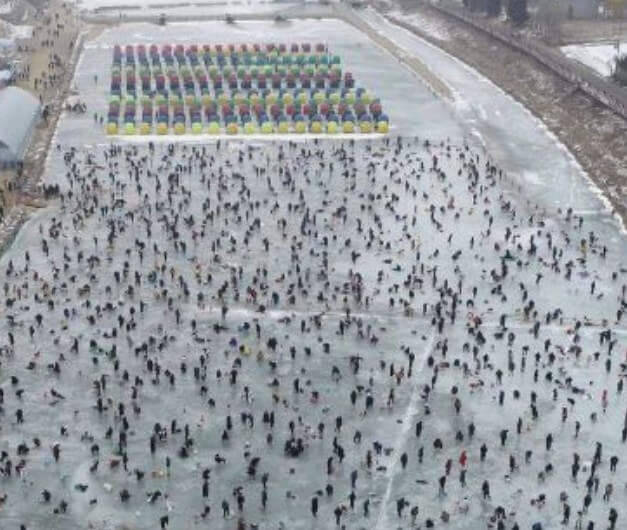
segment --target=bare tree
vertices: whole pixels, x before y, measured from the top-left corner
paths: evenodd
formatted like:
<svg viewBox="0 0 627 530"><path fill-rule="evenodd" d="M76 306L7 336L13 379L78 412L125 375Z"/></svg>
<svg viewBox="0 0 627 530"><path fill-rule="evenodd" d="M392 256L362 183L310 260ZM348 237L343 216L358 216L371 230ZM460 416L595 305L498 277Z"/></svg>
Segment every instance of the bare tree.
<svg viewBox="0 0 627 530"><path fill-rule="evenodd" d="M605 5L611 16L619 19L623 17L627 14L627 0L606 0Z"/></svg>
<svg viewBox="0 0 627 530"><path fill-rule="evenodd" d="M552 44L560 44L562 37L562 24L566 19L567 9L564 3L560 0L540 0L536 16L536 23L542 30L547 41Z"/></svg>

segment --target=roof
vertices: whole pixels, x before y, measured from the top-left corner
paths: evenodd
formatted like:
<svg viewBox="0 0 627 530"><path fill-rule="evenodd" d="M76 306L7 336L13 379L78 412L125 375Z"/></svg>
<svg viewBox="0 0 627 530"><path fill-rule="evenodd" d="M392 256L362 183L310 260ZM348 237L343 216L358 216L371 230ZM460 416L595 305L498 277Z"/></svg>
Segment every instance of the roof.
<svg viewBox="0 0 627 530"><path fill-rule="evenodd" d="M0 49L7 50L12 49L16 47L16 43L15 40L11 39L4 38L0 38Z"/></svg>
<svg viewBox="0 0 627 530"><path fill-rule="evenodd" d="M12 86L0 90L0 144L5 146L17 157L21 156L28 142L32 129L34 123L39 113L40 105L38 100L32 95L26 91L17 87Z"/></svg>

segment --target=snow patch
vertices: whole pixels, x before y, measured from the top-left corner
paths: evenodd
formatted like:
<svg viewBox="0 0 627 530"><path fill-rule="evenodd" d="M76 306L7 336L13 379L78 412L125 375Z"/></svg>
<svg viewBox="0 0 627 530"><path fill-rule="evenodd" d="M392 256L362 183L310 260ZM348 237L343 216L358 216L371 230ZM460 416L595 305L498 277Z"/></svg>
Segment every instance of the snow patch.
<svg viewBox="0 0 627 530"><path fill-rule="evenodd" d="M27 25L14 25L4 21L0 19L0 35L10 40L23 39L28 39L32 37L33 31L33 26Z"/></svg>
<svg viewBox="0 0 627 530"><path fill-rule="evenodd" d="M11 14L16 4L12 1L8 1L10 2L5 2L1 4L0 5L0 15L6 15Z"/></svg>
<svg viewBox="0 0 627 530"><path fill-rule="evenodd" d="M401 19L414 26L419 30L436 39L442 41L450 41L450 35L447 28L442 24L437 21L430 19L419 13L415 13L409 14L396 10L389 13L396 18Z"/></svg>
<svg viewBox="0 0 627 530"><path fill-rule="evenodd" d="M613 72L616 56L627 53L627 42L621 42L617 48L616 43L596 44L582 44L565 46L561 48L562 53L568 58L579 62L592 69L602 76L607 77L611 76Z"/></svg>

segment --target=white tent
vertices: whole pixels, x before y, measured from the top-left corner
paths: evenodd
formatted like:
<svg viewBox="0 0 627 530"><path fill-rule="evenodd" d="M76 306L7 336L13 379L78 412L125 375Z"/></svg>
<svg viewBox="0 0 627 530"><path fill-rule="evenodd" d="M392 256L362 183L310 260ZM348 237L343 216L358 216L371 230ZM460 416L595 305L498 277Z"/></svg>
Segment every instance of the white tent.
<svg viewBox="0 0 627 530"><path fill-rule="evenodd" d="M40 105L37 99L25 90L12 86L0 90L0 167L11 167L22 160L40 113Z"/></svg>

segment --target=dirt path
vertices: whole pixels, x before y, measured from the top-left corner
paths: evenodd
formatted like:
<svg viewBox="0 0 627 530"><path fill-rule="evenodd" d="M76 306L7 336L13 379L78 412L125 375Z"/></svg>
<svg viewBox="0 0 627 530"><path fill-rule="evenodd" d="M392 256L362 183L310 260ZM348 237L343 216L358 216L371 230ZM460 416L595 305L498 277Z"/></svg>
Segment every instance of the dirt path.
<svg viewBox="0 0 627 530"><path fill-rule="evenodd" d="M3 218L0 218L0 250L5 248L7 240L12 240L15 232L30 210L43 204L37 197L37 185L42 174L47 153L72 77L77 55L77 39L80 23L74 11L58 0L53 0L38 21L29 44L30 51L25 60L30 66L30 77L19 81L18 86L33 93L49 110L49 116L47 120L42 119L35 130L25 157L21 174L15 171L5 171L0 174L0 204L3 209Z"/></svg>
<svg viewBox="0 0 627 530"><path fill-rule="evenodd" d="M523 104L544 123L573 154L584 169L612 203L616 211L627 224L627 121L584 94L530 57L498 42L486 34L443 15L426 4L405 0L401 0L392 7L400 8L407 14L420 15L421 25L413 24L413 32L467 63ZM392 5L377 3L376 8L385 13ZM440 32L430 31L434 27L440 28Z"/></svg>
<svg viewBox="0 0 627 530"><path fill-rule="evenodd" d="M64 7L62 2L53 0L38 22L33 32L33 36L27 43L31 51L28 57L28 63L30 67L30 78L18 82L18 86L30 91L37 96L42 96L44 103L49 101L61 87L67 68L67 63L77 36L79 23L74 11L67 7Z"/></svg>

